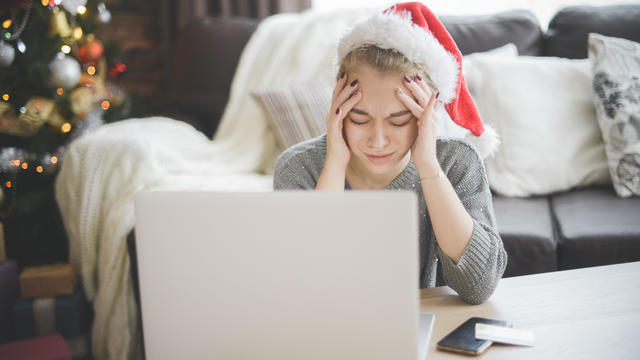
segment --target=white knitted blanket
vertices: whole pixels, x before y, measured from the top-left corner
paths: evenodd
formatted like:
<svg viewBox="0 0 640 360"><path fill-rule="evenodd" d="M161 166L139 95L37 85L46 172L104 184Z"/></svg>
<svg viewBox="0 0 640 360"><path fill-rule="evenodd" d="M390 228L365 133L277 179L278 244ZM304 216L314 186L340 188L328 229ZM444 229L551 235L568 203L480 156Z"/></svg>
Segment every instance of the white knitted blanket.
<svg viewBox="0 0 640 360"><path fill-rule="evenodd" d="M140 336L137 330L137 314L130 275L126 236L134 226L133 198L140 190L271 190L272 180L270 174L279 151L266 119L267 115L250 91L300 82L321 76L335 76L336 41L349 25L375 9L319 13L283 14L265 19L245 47L234 78L229 102L213 141L183 122L157 117L127 120L107 125L74 141L65 155L56 183L56 196L69 238L70 260L77 268L88 297L93 301L95 316L92 332L92 350L96 359L132 359L140 357Z"/></svg>

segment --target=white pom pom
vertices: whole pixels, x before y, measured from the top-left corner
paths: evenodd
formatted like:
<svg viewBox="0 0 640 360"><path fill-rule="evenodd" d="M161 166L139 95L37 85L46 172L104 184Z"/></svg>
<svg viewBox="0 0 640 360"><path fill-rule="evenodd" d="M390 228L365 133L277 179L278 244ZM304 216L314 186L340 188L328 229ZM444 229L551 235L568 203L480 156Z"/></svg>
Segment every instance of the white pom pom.
<svg viewBox="0 0 640 360"><path fill-rule="evenodd" d="M500 140L498 135L496 131L491 127L487 125L484 125L485 130L480 136L476 136L470 133L466 135L464 140L468 143L475 147L479 154L482 159L484 159L495 152L500 144Z"/></svg>

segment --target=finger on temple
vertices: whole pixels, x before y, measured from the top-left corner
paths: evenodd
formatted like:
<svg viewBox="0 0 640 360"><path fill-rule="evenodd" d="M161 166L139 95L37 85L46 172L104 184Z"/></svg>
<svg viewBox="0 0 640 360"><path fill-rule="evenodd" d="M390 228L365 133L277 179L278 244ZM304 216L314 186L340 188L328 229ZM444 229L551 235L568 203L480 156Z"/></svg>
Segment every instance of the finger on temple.
<svg viewBox="0 0 640 360"><path fill-rule="evenodd" d="M351 94L351 96L342 104L343 112L344 116L343 117L352 110L355 105L356 104L361 100L362 96L361 97L362 93L361 90L358 90Z"/></svg>
<svg viewBox="0 0 640 360"><path fill-rule="evenodd" d="M356 81L350 83L346 82L345 81L345 85L338 95L338 96L334 98L334 104L340 106L348 100L360 87L359 83Z"/></svg>
<svg viewBox="0 0 640 360"><path fill-rule="evenodd" d="M428 102L429 96L428 94L418 82L414 81L409 82L405 81L404 80L404 84L410 91L415 97L419 105L425 107L425 106Z"/></svg>
<svg viewBox="0 0 640 360"><path fill-rule="evenodd" d="M421 79L417 82L419 85L427 95L427 97L430 97L434 92L434 90L423 80Z"/></svg>
<svg viewBox="0 0 640 360"><path fill-rule="evenodd" d="M433 112L435 109L435 105L437 101L437 98L439 94L439 92L437 92L431 94L429 101L426 107L427 108L432 110Z"/></svg>
<svg viewBox="0 0 640 360"><path fill-rule="evenodd" d="M332 99L336 99L337 97L344 88L348 77L347 73L343 73L341 77L338 80L332 94Z"/></svg>
<svg viewBox="0 0 640 360"><path fill-rule="evenodd" d="M411 112L415 117L420 118L424 110L419 104L404 91L400 88L396 88L396 95L399 99Z"/></svg>

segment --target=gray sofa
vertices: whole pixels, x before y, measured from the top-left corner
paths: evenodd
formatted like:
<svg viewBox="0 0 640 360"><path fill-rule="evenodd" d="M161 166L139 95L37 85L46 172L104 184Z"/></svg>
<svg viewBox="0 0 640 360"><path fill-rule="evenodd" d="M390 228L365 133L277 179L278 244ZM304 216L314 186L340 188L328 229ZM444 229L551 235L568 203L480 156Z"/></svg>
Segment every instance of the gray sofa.
<svg viewBox="0 0 640 360"><path fill-rule="evenodd" d="M615 196L612 186L584 188L540 197L510 198L494 195L494 206L500 233L510 257L505 276L523 275L543 272L640 260L640 198L621 199ZM587 58L587 33L592 32L640 41L640 5L619 5L603 7L570 7L557 12L544 32L534 14L524 10L514 10L487 16L443 16L442 20L464 54L492 49L507 43L515 43L521 55ZM205 18L189 25L177 38L173 61L171 100L166 115L188 122L209 136L213 134L226 104L233 75L243 48L258 24L258 20L242 18Z"/></svg>

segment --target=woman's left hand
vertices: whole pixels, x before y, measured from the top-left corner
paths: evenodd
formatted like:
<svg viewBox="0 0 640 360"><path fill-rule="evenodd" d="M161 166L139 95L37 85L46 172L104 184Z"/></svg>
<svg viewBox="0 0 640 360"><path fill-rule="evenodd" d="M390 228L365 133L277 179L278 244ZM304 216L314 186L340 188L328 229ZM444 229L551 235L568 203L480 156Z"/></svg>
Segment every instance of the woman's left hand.
<svg viewBox="0 0 640 360"><path fill-rule="evenodd" d="M436 132L438 119L435 110L441 104L437 99L439 93L433 93L425 82L418 76L413 80L405 75L404 82L405 88L397 87L396 95L399 99L411 112L417 119L418 133L415 141L411 149L412 157L414 163L421 177L425 176L428 177L438 173L441 169L436 154Z"/></svg>

